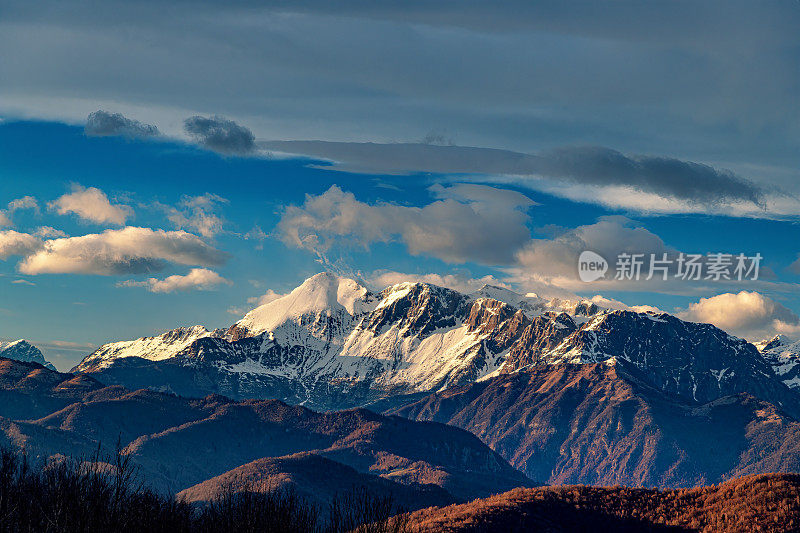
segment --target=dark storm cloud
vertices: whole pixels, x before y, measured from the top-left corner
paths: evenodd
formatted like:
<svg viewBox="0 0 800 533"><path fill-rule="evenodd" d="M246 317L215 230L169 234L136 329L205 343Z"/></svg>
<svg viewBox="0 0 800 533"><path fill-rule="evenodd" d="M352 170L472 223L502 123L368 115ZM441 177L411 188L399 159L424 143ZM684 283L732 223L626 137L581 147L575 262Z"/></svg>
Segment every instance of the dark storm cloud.
<svg viewBox="0 0 800 533"><path fill-rule="evenodd" d="M216 115L211 117L193 116L185 120L184 125L185 131L204 147L223 154L238 155L245 155L253 152L255 148L255 138L251 130L231 120Z"/></svg>
<svg viewBox="0 0 800 533"><path fill-rule="evenodd" d="M656 195L704 204L712 204L722 201L743 201L759 206L763 204L764 192L754 183L731 172L706 165L668 157L628 156L612 149L599 147L566 147L534 155L504 150L473 147L412 144L341 143L316 141L266 141L258 144L267 149L333 160L341 170L393 174L428 172L446 174L491 174L544 177L579 184L599 186L621 186Z"/></svg>
<svg viewBox="0 0 800 533"><path fill-rule="evenodd" d="M101 110L89 114L84 130L86 135L93 136L120 136L130 138L144 138L158 136L159 132L156 126L142 123L136 120L128 118L119 113L111 113Z"/></svg>
<svg viewBox="0 0 800 533"><path fill-rule="evenodd" d="M641 191L710 205L720 201L746 201L761 207L764 202L764 192L752 182L723 169L717 169L711 166L667 157L639 156L627 156L615 150L599 147L556 149L536 158L532 170L536 173L586 184L605 186L611 185L628 186Z"/></svg>

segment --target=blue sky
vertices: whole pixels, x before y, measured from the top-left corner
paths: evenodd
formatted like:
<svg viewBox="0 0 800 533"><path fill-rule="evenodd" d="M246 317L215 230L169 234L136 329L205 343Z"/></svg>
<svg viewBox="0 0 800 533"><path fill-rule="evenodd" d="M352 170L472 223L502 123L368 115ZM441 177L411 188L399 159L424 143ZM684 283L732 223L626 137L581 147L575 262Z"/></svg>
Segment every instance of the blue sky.
<svg viewBox="0 0 800 533"><path fill-rule="evenodd" d="M287 292L313 273L329 268L377 287L403 279L423 279L470 291L486 281L549 296L607 298L616 306L650 305L695 320L710 321L745 337L800 333L800 227L800 105L800 43L796 31L800 8L796 3L661 3L576 4L567 11L559 3L495 7L423 3L368 5L345 2L335 14L323 4L174 3L166 10L154 3L43 3L34 10L25 3L1 2L0 51L0 89L0 339L26 338L38 343L62 370L100 343L156 333L180 325L226 326L271 294ZM576 253L585 247L612 257L619 251L763 254L763 272L759 281L630 283L608 281L582 285L576 278Z"/></svg>

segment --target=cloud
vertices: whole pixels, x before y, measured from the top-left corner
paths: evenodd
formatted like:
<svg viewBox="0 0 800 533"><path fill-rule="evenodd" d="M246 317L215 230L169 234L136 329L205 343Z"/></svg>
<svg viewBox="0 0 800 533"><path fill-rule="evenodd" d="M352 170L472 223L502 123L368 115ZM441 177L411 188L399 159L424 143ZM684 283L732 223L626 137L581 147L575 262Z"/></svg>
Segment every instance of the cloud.
<svg viewBox="0 0 800 533"><path fill-rule="evenodd" d="M71 193L65 194L49 204L50 208L62 215L73 213L82 219L100 224L107 223L119 225L123 225L127 219L133 216L133 210L128 206L120 204L112 205L104 192L94 187L84 188L79 185L74 185Z"/></svg>
<svg viewBox="0 0 800 533"><path fill-rule="evenodd" d="M255 245L255 249L259 250L263 249L263 242L268 236L262 229L259 225L254 225L248 232L243 235L243 238L247 240L254 240L258 243Z"/></svg>
<svg viewBox="0 0 800 533"><path fill-rule="evenodd" d="M458 146L443 146L426 143L396 143L392 144L303 141L270 141L259 143L263 148L332 160L343 171L401 174L420 172L455 174L503 175L514 178L504 180L518 182L559 195L559 187L571 184L580 187L623 189L629 193L642 193L673 201L672 210L682 211L732 203L744 203L761 210L765 205L765 191L751 181L726 170L699 163L661 156L629 155L604 147L564 147L535 155L505 150ZM636 204L620 202L622 206L636 208Z"/></svg>
<svg viewBox="0 0 800 533"><path fill-rule="evenodd" d="M127 227L116 230L107 230L101 233L49 240L39 245L40 249L25 258L19 265L19 271L25 274L68 273L110 275L147 273L161 270L169 263L188 265L210 266L222 264L229 255L204 243L198 236L182 231L168 231L137 227Z"/></svg>
<svg viewBox="0 0 800 533"><path fill-rule="evenodd" d="M621 253L632 253L654 254L674 253L674 249L669 248L659 236L638 225L632 220L619 216L600 217L596 223L565 230L559 235L551 239L532 239L517 254L517 266L523 271L535 273L536 275L551 279L560 286L577 288L582 286L577 277L578 259L580 253L586 250L594 251L607 260L613 273L616 257ZM642 272L648 272L645 267Z"/></svg>
<svg viewBox="0 0 800 533"><path fill-rule="evenodd" d="M40 226L33 234L43 239L46 239L60 237L66 237L67 235L64 231L48 226Z"/></svg>
<svg viewBox="0 0 800 533"><path fill-rule="evenodd" d="M436 200L422 207L410 207L384 202L370 204L357 200L354 195L334 185L321 195L307 195L303 206L290 205L285 209L277 226L277 233L287 244L315 252L322 257L334 246L368 246L373 243L399 241L405 243L411 255L428 255L453 263L472 261L489 264L505 264L513 260L514 254L529 238L527 209L536 204L526 196L518 192L471 184L458 184L448 187L436 185L429 189Z"/></svg>
<svg viewBox="0 0 800 533"><path fill-rule="evenodd" d="M653 193L663 197L674 198L709 205L728 200L738 200L752 203L759 206L763 204L763 191L753 183L735 175L731 172L706 165L667 157L640 156L627 156L617 151L601 147L571 147L557 149L538 156L538 172L532 173L558 178L580 184L606 186L626 186L638 191Z"/></svg>
<svg viewBox="0 0 800 533"><path fill-rule="evenodd" d="M35 283L29 281L24 279L17 279L10 282L13 284L26 285L31 286L35 286Z"/></svg>
<svg viewBox="0 0 800 533"><path fill-rule="evenodd" d="M264 305L271 302L276 300L287 295L278 293L271 289L269 289L262 296L248 298L248 303L258 306Z"/></svg>
<svg viewBox="0 0 800 533"><path fill-rule="evenodd" d="M199 108L246 118L258 137L293 139L370 140L417 139L431 129L447 128L465 142L522 150L575 142L602 143L628 153L660 147L664 154L684 154L693 160L745 161L792 166L798 130L796 32L800 15L793 2L762 3L672 2L656 9L630 2L572 7L536 2L483 5L479 2L428 5L392 2L390 7L375 7L364 2L313 8L306 2L254 7L251 2L137 3L136 9L118 0L76 3L67 13L51 0L42 3L7 0L0 35L0 50L15 49L15 61L5 63L0 90L4 115L74 121L103 106L170 127Z"/></svg>
<svg viewBox="0 0 800 533"><path fill-rule="evenodd" d="M664 313L664 311L657 307L649 305L638 305L630 306L618 300L599 295L595 295L589 300L599 306L607 309L632 311L641 313L645 312Z"/></svg>
<svg viewBox="0 0 800 533"><path fill-rule="evenodd" d="M790 271L796 274L800 274L800 256L797 257L799 258L792 263L791 263L789 267L788 267Z"/></svg>
<svg viewBox="0 0 800 533"><path fill-rule="evenodd" d="M37 200L31 196L27 195L20 198L14 199L7 204L7 209L3 210L0 210L0 227L5 226L12 226L13 224L11 219L11 215L18 210L31 209L37 212L39 208Z"/></svg>
<svg viewBox="0 0 800 533"><path fill-rule="evenodd" d="M683 319L698 322L710 323L732 334L756 341L779 333L790 334L800 334L800 317L785 306L758 292L742 291L738 293L726 293L702 299L676 314Z"/></svg>
<svg viewBox="0 0 800 533"><path fill-rule="evenodd" d="M155 137L160 134L156 126L139 122L139 121L128 118L119 113L109 113L105 111L99 110L89 114L84 130L85 134L89 136L120 136L128 138L142 138Z"/></svg>
<svg viewBox="0 0 800 533"><path fill-rule="evenodd" d="M143 281L128 280L117 283L118 286L133 287L145 287L148 291L156 293L169 293L177 291L202 290L211 290L222 284L231 285L232 282L224 278L217 273L211 270L203 268L195 268L185 275L173 275L163 279L149 278Z"/></svg>
<svg viewBox="0 0 800 533"><path fill-rule="evenodd" d="M437 274L433 273L423 274L411 274L392 271L376 271L369 276L367 281L376 289L380 290L389 286L405 282L426 283L449 288L464 293L471 293L481 288L485 285L492 285L510 289L509 285L491 275L475 278L462 274Z"/></svg>
<svg viewBox="0 0 800 533"><path fill-rule="evenodd" d="M205 237L210 238L222 232L226 221L220 216L216 212L220 205L227 204L229 201L215 194L207 193L203 195L193 197L187 196L182 199L176 207L166 207L168 219L179 229L187 228L194 230Z"/></svg>
<svg viewBox="0 0 800 533"><path fill-rule="evenodd" d="M223 154L234 155L246 155L252 153L256 148L254 135L249 129L231 120L216 115L211 117L193 116L184 120L184 129L194 140L204 147Z"/></svg>
<svg viewBox="0 0 800 533"><path fill-rule="evenodd" d="M4 260L12 256L26 256L41 248L43 244L42 240L34 235L19 232L12 230L2 230L0 233L0 260Z"/></svg>
<svg viewBox="0 0 800 533"><path fill-rule="evenodd" d="M231 306L226 311L231 314L237 316L242 316L255 307L261 306L276 300L284 296L289 293L284 294L278 293L271 289L270 289L260 296L249 297L247 300L248 306ZM249 280L251 284L257 287L261 285L261 282L254 280Z"/></svg>
<svg viewBox="0 0 800 533"><path fill-rule="evenodd" d="M27 195L13 200L8 204L8 211L12 212L23 209L27 209L38 210L38 204L37 199L31 196Z"/></svg>

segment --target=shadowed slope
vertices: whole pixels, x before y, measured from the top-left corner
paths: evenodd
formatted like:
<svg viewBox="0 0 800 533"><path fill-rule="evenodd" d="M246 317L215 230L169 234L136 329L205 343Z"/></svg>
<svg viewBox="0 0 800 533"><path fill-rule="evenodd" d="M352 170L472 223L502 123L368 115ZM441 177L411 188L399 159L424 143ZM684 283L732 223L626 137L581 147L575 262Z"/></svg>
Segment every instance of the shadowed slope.
<svg viewBox="0 0 800 533"><path fill-rule="evenodd" d="M772 405L745 394L724 397L701 406L681 402L669 397L640 379L638 370L620 361L615 364L547 365L535 366L526 371L440 392L390 412L418 420L431 420L451 424L469 430L534 480L554 484L574 483L672 487L715 483L733 476L760 472L800 470L800 424Z"/></svg>
<svg viewBox="0 0 800 533"><path fill-rule="evenodd" d="M189 502L210 501L230 490L237 492L248 490L260 492L285 489L293 489L301 496L323 508L337 495L348 491L355 487L365 487L371 495L390 496L398 507L410 510L453 503L455 499L443 489L435 485L405 485L374 476L360 473L350 467L312 453L301 453L288 456L275 458L261 458L181 491L177 496Z"/></svg>

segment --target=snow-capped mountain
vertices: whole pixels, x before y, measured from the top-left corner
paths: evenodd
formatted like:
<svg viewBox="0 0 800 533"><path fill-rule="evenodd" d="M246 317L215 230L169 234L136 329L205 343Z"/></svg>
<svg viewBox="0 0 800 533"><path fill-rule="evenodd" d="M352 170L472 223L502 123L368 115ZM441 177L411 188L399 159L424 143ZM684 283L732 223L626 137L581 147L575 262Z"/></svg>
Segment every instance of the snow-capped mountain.
<svg viewBox="0 0 800 533"><path fill-rule="evenodd" d="M361 405L389 396L433 391L522 370L534 364L591 363L624 359L645 374L653 386L689 401L703 402L739 392L750 392L777 403L787 403L789 392L753 346L710 325L685 322L670 315L605 310L592 303L544 299L489 286L469 295L425 283L401 283L374 293L353 280L323 272L310 278L288 295L256 308L227 330L209 331L199 326L174 330L158 336L104 345L75 368L103 381L133 388L147 387L192 396L218 393L236 398L277 398L326 410Z"/></svg>
<svg viewBox="0 0 800 533"><path fill-rule="evenodd" d="M771 367L759 354L757 349L745 340L732 336L709 324L686 322L666 313L656 314L651 312L641 313L618 310L598 313L579 327L566 313L549 319L538 328L550 327L551 331L533 336L536 342L547 341L548 345L522 344L514 348L502 371L516 371L528 365L540 363L593 363L623 360L630 363L644 374L649 382L664 392L689 400L704 403L727 395L747 392L782 405L790 400L784 388L779 385Z"/></svg>
<svg viewBox="0 0 800 533"><path fill-rule="evenodd" d="M783 335L778 335L770 339L762 341L755 344L763 356L771 366L777 376L790 388L800 388L800 340L795 341Z"/></svg>
<svg viewBox="0 0 800 533"><path fill-rule="evenodd" d="M57 370L51 363L47 361L42 353L39 349L23 339L20 339L15 341L5 342L0 341L0 357L26 362L34 362L42 365L51 370Z"/></svg>
<svg viewBox="0 0 800 533"><path fill-rule="evenodd" d="M102 368L110 365L121 358L136 357L152 361L159 361L171 358L200 338L209 336L214 333L199 325L189 327L180 327L157 336L145 337L130 341L124 341L105 344L85 358L76 368L80 370L88 368Z"/></svg>

